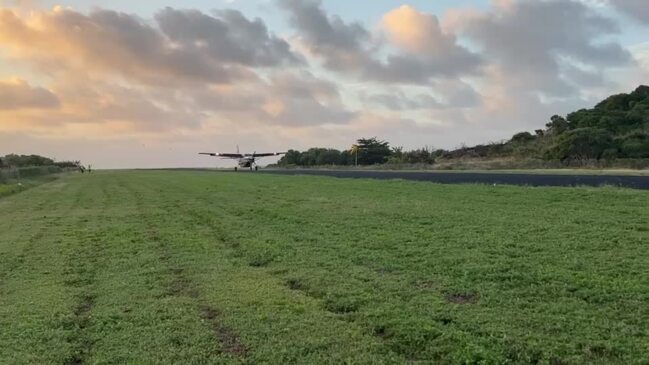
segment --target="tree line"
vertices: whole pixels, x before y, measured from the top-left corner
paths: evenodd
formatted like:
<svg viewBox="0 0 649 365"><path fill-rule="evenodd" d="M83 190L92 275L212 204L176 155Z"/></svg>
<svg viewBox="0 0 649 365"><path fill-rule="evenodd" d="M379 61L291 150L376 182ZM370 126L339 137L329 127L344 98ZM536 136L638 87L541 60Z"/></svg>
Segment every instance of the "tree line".
<svg viewBox="0 0 649 365"><path fill-rule="evenodd" d="M434 163L436 157L442 150L434 151L429 148L423 148L410 151L405 151L400 147L391 147L389 142L373 138L359 138L353 146L348 150L340 150L328 148L312 148L302 152L294 150L290 150L278 162L278 166L304 166L302 167L333 165L344 166L351 166L358 165L363 166L390 163L406 163L415 164L420 163L429 164Z"/></svg>
<svg viewBox="0 0 649 365"><path fill-rule="evenodd" d="M9 154L0 158L0 183L5 183L11 180L15 180L23 178L30 178L73 170L77 170L82 173L91 172L91 166L83 166L80 161L56 161L50 158L34 154L30 155L25 155Z"/></svg>
<svg viewBox="0 0 649 365"><path fill-rule="evenodd" d="M25 155L9 154L2 157L0 157L0 168L16 168L31 167L54 166L62 168L77 168L81 162L77 161L56 161L50 158L34 154L30 155Z"/></svg>
<svg viewBox="0 0 649 365"><path fill-rule="evenodd" d="M407 151L400 147L391 147L389 143L375 138L361 138L348 150L339 150L327 148L311 148L303 152L291 150L277 163L281 166L301 166L305 167L331 165L351 166L356 165L373 165L390 163L399 164L433 164L439 159L449 160L468 158L494 159L501 158L536 159L550 161L559 161L567 165L578 165L595 160L640 159L649 159L649 86L640 86L631 93L614 95L609 97L591 109L582 109L563 117L558 115L552 116L544 128L529 132L521 132L514 135L509 140L470 147L462 147L451 150L433 149L428 147Z"/></svg>

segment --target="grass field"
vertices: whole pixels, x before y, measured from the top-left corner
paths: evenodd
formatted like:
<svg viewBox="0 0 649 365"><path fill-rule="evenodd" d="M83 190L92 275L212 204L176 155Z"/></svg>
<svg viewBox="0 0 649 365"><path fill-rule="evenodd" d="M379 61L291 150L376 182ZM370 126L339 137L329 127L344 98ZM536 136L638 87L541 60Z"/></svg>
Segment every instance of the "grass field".
<svg viewBox="0 0 649 365"><path fill-rule="evenodd" d="M609 188L543 188L446 185L398 181L345 180L332 178L203 172L168 172L142 171L73 175L0 199L0 364L398 364L403 363L468 364L649 364L649 192Z"/></svg>
<svg viewBox="0 0 649 365"><path fill-rule="evenodd" d="M14 194L23 190L21 185L15 184L0 184L0 197L6 196L9 195Z"/></svg>
<svg viewBox="0 0 649 365"><path fill-rule="evenodd" d="M49 182L64 174L59 174L57 175L51 175L41 176L25 179L5 181L0 181L0 198L17 193L30 188L44 183Z"/></svg>

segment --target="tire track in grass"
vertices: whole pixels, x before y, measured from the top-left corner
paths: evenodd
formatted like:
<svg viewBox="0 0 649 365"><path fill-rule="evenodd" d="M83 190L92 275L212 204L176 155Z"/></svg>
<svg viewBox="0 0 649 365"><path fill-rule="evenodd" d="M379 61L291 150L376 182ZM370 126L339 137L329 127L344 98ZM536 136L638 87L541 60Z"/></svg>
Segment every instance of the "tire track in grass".
<svg viewBox="0 0 649 365"><path fill-rule="evenodd" d="M197 307L200 318L209 323L211 329L215 337L221 346L224 352L237 357L245 358L248 351L247 347L242 343L239 335L234 331L221 323L220 318L222 312L206 303L197 285L187 277L183 268L173 265L172 259L172 255L169 249L169 242L162 238L158 231L154 228L150 221L148 221L148 235L150 240L157 242L157 246L160 252L160 258L167 268L172 279L168 285L169 295L176 296L184 296L189 298L198 303Z"/></svg>
<svg viewBox="0 0 649 365"><path fill-rule="evenodd" d="M313 289L298 279L287 279L280 273L270 271L269 276L282 279L284 286L293 291L299 292L304 296L320 302L322 310L333 314L335 320L347 326L351 326L353 321L350 316L359 310L360 306L356 303L351 303L341 298L337 298L329 297L324 293ZM186 207L195 206L187 201L182 205L177 203L173 204L173 209L182 212L182 216L191 217L192 220L200 222L201 226L208 227L211 236L218 240L221 244L231 251L234 257L248 259L248 266L255 268L266 266L263 264L259 266L259 257L247 257L242 248L241 242L228 233L222 226L221 222L214 219L212 215L200 212L195 209L190 209ZM212 205L210 209L217 208L219 212L218 216L238 217L239 216L221 207L216 207ZM174 190L186 190L186 185L177 185ZM195 199L196 206L200 206L201 200ZM404 355L401 351L394 351L395 354ZM374 337L373 333L367 333L368 337ZM235 223L231 225L239 228L239 224ZM204 310L203 314L210 312Z"/></svg>
<svg viewBox="0 0 649 365"><path fill-rule="evenodd" d="M96 232L101 233L105 252L97 258L103 262L94 279L94 304L89 313L90 320L85 331L86 337L92 339L92 350L85 359L86 363L124 364L128 363L137 364L145 363L158 364L197 364L228 363L217 357L220 352L207 327L200 319L187 298L173 297L168 293L167 282L170 277L167 269L160 259L154 242L148 238L145 221L137 208L137 200L130 186L138 186L139 180L131 175L124 179L120 173L104 178L104 190L109 195L108 210L99 212L95 210L88 221L99 228ZM143 211L156 219L157 210L155 206L156 195L145 195Z"/></svg>
<svg viewBox="0 0 649 365"><path fill-rule="evenodd" d="M293 277L285 278L285 272L269 271L269 275L284 280L284 286L293 291L299 292L305 296L321 302L322 309L335 315L337 319L349 324L350 320L350 316L361 309L361 304L353 301L350 301L332 296L330 297L324 292L316 290L301 280ZM221 243L232 251L235 257L244 258L248 259L248 266L256 268L265 266L270 263L270 259L257 257L247 257L241 248L241 243L226 232L217 221L194 210L184 209L179 205L175 208L182 209L184 214L200 222L211 230L213 236ZM224 209L220 209L224 216L237 216ZM241 226L238 224L232 224L236 227Z"/></svg>
<svg viewBox="0 0 649 365"><path fill-rule="evenodd" d="M54 217L49 217L43 214L42 218L35 221L38 225L31 235L17 251L14 255L0 252L0 291L10 273L14 273L24 266L29 259L35 256L38 247L47 232L49 232L59 224L59 218L67 216L79 201L75 201L69 204L59 213ZM59 201L52 199L39 199L35 205L30 209L23 209L32 216L34 212L51 211L45 209L52 207L60 208ZM9 216L15 220L22 221L24 218L20 215L13 215ZM35 187L30 193L37 194L42 192ZM34 221L28 220L28 228L34 227ZM43 186L56 182L56 179L50 182L43 184ZM16 241L12 244L16 245Z"/></svg>
<svg viewBox="0 0 649 365"><path fill-rule="evenodd" d="M70 365L78 365L85 364L92 350L93 343L87 336L86 329L91 325L91 313L95 303L96 295L93 288L99 264L97 257L102 255L101 245L95 245L92 247L84 242L81 247L77 248L69 258L69 268L66 274L67 278L64 283L75 292L76 303L69 321L73 330L68 340L72 347L72 352L63 364ZM98 243L100 241L94 237L89 240L94 243Z"/></svg>
<svg viewBox="0 0 649 365"><path fill-rule="evenodd" d="M67 250L63 244L65 237L64 231L74 224L70 218L77 202L73 199L69 199L78 189L79 185L69 186L53 195L48 183L13 197L8 208L12 212L2 216L4 223L9 222L6 239L0 245L11 245L0 262L0 293L5 310L0 311L0 331L4 332L0 338L0 342L6 346L13 346L12 351L0 352L0 362L5 363L31 362L36 363L63 363L68 350L67 339L73 325L69 320L72 311L65 286L62 279L65 269L61 262L65 260Z"/></svg>
<svg viewBox="0 0 649 365"><path fill-rule="evenodd" d="M402 357L405 362L412 363L423 361L425 355L422 351L419 343L415 342L401 329L401 333L393 331L389 326L376 324L372 321L368 321L355 313L363 310L364 302L341 295L334 295L310 286L308 282L292 276L286 276L287 271L266 271L269 275L283 280L286 287L291 290L313 299L320 303L321 309L334 315L333 319L342 323L349 328L354 328L358 325L363 328L362 332L368 338L372 338L385 346L386 351ZM213 237L233 252L233 257L248 259L250 267L263 267L271 261L266 258L250 257L240 241L224 229L223 217L234 218L228 225L235 227L245 227L245 224L239 224L238 220L245 220L240 215L221 206L211 204L208 212L185 208L192 206L201 206L201 200L195 199L192 204L188 200L181 204L177 204L172 208L182 211L181 215L190 217L202 226L208 227ZM393 272L370 265L358 265L380 277ZM431 341L430 336L437 337L439 333L431 334L421 331L416 335L424 335ZM447 318L443 318L439 320L447 326L450 322ZM179 185L177 189L183 189Z"/></svg>
<svg viewBox="0 0 649 365"><path fill-rule="evenodd" d="M360 309L353 303L341 302L331 298L327 298L325 294L311 289L308 285L297 279L289 279L284 281L284 285L290 290L299 292L303 295L321 303L321 309L334 315L334 319L339 322L343 323L347 326L351 326L353 321L349 317ZM177 209L183 210L183 215L188 216L197 221L202 223L203 226L208 227L214 237L222 244L234 252L234 256L239 257L244 257L243 252L240 250L241 246L240 242L228 235L224 229L210 217L194 210L184 209L178 204ZM393 353L404 356L407 359L408 354L396 348L389 348ZM270 272L269 275L273 277L284 278L280 273ZM366 332L369 337L378 337L380 341L385 339L368 332ZM249 267L259 267L253 263Z"/></svg>
<svg viewBox="0 0 649 365"><path fill-rule="evenodd" d="M0 293L5 294L1 291L4 283L5 283L10 273L16 273L34 253L36 244L44 237L45 233L51 226L51 225L44 224L39 226L36 230L19 250L19 252L11 257L7 254L0 255L0 267L3 271L0 271Z"/></svg>
<svg viewBox="0 0 649 365"><path fill-rule="evenodd" d="M423 360L425 355L418 344L412 342L402 328L400 333L385 324L377 324L373 321L363 317L363 307L367 305L364 300L341 294L337 294L311 286L309 282L293 275L287 276L288 270L273 270L267 271L271 276L275 276L283 280L286 287L303 295L312 298L321 303L322 309L335 315L335 319L344 322L350 326L359 325L364 328L364 334L369 337L374 338L393 353L402 356L407 362L417 362ZM221 226L223 224L222 220L217 220L208 215L204 216L194 211L187 211L186 214L196 217L203 221L205 225L212 227L218 237L231 248L238 249L242 246L239 242L234 242L232 237L225 234ZM365 269L380 280L387 275L393 276L400 275L398 271L368 263L349 262L357 267ZM235 221L231 225L238 227L244 226L245 220L239 212L218 207L219 211L215 216L226 217L234 217ZM273 261L269 258L252 257L249 266L254 267L262 267ZM447 327L452 322L449 318L440 316L436 321ZM282 219L288 219L292 217L288 215L283 216L274 210L270 216ZM438 338L439 334L432 335L423 332L418 334ZM240 251L238 257L244 256ZM238 211L246 212L245 208ZM340 255L339 259L347 258ZM236 222L237 218L243 222ZM212 211L214 206L209 206ZM469 299L472 304L473 299Z"/></svg>
<svg viewBox="0 0 649 365"><path fill-rule="evenodd" d="M244 361L267 361L272 358L279 363L305 363L306 358L321 364L324 358L330 363L405 363L406 359L385 346L353 321L348 309L342 309L342 314L327 309L327 298L317 296L319 291L296 294L287 289L287 279L283 273L255 269L255 252L249 252L245 239L237 236L231 229L244 227L242 219L228 214L229 208L234 206L206 202L200 181L166 179L164 186L143 178L138 183L137 187L146 197L146 207L150 209L154 203L161 212L164 222L154 220L165 238L171 239L167 248L175 254L171 255L171 265L177 264L176 259L182 260L189 271L185 274L194 278L205 292L201 293L210 301L227 310L214 313L224 319L218 322L237 323L236 327L245 331L244 335L247 340L259 347L248 351ZM203 265L216 265L220 268L198 268L190 264L199 262ZM250 296L248 291L262 289L264 297ZM146 194L153 191L163 198L153 201ZM264 323L256 323L250 319L262 315ZM213 314L203 308L203 317L211 318ZM208 283L204 280L227 281L221 284ZM185 243L193 252L183 252ZM268 342L275 343L274 349L267 346ZM344 356L336 352L343 348ZM277 301L283 303L281 307L277 308ZM202 255L208 255L214 259L207 259ZM176 244L174 240L179 240L182 244ZM302 334L296 337L292 333Z"/></svg>
<svg viewBox="0 0 649 365"><path fill-rule="evenodd" d="M90 220L82 215L76 217L75 229L69 244L69 250L67 268L65 275L64 283L74 294L76 302L68 324L73 330L68 338L72 350L63 365L82 365L87 363L92 351L94 341L88 336L87 329L92 323L92 311L95 305L96 295L94 287L96 282L97 272L105 266L104 260L99 260L104 253L101 232L89 227ZM92 205L93 201L88 196L96 198L96 194L88 194L88 189L78 192L76 199L76 206L85 208ZM101 211L107 211L109 196L102 181L101 192L102 199L101 206ZM86 182L86 187L90 186Z"/></svg>
<svg viewBox="0 0 649 365"><path fill-rule="evenodd" d="M134 198L141 220L146 226L146 236L149 241L154 242L159 254L160 260L164 265L171 279L168 284L168 295L176 297L187 297L194 303L196 313L199 318L208 324L215 340L225 354L244 360L247 356L249 349L242 341L238 333L222 323L221 318L221 311L207 303L198 286L186 274L184 268L174 264L172 252L169 248L171 244L161 233L149 214L145 213L144 196L139 191L135 191L128 184L123 187L129 189Z"/></svg>

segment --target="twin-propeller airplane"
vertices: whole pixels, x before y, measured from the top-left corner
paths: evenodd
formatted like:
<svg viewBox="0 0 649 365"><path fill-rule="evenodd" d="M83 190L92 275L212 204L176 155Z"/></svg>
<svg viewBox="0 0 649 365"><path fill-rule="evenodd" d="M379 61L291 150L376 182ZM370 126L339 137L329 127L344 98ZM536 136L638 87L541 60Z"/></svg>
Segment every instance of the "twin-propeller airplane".
<svg viewBox="0 0 649 365"><path fill-rule="evenodd" d="M255 171L259 169L259 167L256 162L259 158L274 156L279 156L287 153L286 152L264 153L241 154L237 146L237 153L209 153L203 152L198 154L205 155L215 157L221 157L224 159L232 159L237 160L238 166L234 167L235 171L238 171L239 167L242 168L249 168L252 172L253 168Z"/></svg>

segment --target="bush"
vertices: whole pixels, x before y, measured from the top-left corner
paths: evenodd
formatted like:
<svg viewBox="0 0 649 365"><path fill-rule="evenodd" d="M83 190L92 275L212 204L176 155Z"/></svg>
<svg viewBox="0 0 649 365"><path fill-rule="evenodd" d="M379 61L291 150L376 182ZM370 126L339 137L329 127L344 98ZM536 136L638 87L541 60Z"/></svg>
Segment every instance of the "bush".
<svg viewBox="0 0 649 365"><path fill-rule="evenodd" d="M58 173L64 172L66 170L56 166L31 166L33 167L12 168L4 169L0 170L0 183L7 183L12 180L16 180L20 179L37 177L42 176Z"/></svg>
<svg viewBox="0 0 649 365"><path fill-rule="evenodd" d="M9 166L17 167L40 166L50 166L54 164L54 162L52 159L37 155L22 155L8 154L3 159L5 164Z"/></svg>
<svg viewBox="0 0 649 365"><path fill-rule="evenodd" d="M19 178L28 178L42 176L57 173L63 172L62 168L55 166L34 166L32 167L26 167L17 169L18 171Z"/></svg>
<svg viewBox="0 0 649 365"><path fill-rule="evenodd" d="M592 159L597 160L601 158L604 151L612 147L613 138L609 132L603 129L587 128L580 128L563 133L557 140L555 144L547 151L547 159L557 159L563 161L583 161Z"/></svg>

